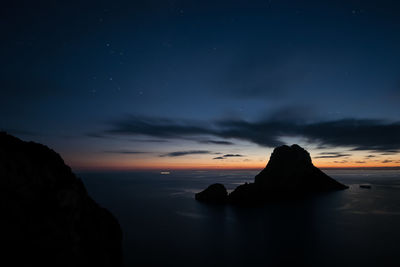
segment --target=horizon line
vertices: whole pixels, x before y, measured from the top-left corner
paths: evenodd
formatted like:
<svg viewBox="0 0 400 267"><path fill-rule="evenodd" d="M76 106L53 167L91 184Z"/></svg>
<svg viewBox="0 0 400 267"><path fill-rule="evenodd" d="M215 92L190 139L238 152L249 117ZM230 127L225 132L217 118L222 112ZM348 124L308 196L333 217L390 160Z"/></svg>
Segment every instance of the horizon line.
<svg viewBox="0 0 400 267"><path fill-rule="evenodd" d="M74 172L97 172L101 171L108 172L119 172L142 171L191 171L189 170L198 171L207 171L207 170L211 171L222 170L227 171L232 170L230 171L251 170L258 170L260 171L265 168L265 166L261 168L251 167L238 167L234 168L230 167L146 167L132 168L128 167L122 168L115 167L95 168L79 167L75 168L71 167ZM327 170L331 169L332 170L336 169L339 170L353 169L366 170L377 170L381 169L394 170L400 170L400 165L398 166L348 166L340 167L324 166L316 167L320 169Z"/></svg>

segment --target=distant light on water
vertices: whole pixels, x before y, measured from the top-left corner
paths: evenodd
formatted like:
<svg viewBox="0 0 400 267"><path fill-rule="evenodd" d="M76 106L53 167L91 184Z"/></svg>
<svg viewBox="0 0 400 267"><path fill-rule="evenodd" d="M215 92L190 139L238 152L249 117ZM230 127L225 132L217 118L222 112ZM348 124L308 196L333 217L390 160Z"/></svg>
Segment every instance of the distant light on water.
<svg viewBox="0 0 400 267"><path fill-rule="evenodd" d="M168 175L171 173L168 171L163 171L161 172L160 173L160 174L164 175Z"/></svg>

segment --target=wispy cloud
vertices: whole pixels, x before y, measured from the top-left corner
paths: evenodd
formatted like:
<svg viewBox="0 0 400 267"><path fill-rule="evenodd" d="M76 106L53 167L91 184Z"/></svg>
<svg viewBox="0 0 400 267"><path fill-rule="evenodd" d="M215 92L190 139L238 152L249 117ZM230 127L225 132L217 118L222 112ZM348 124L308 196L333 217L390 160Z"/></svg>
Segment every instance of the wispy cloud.
<svg viewBox="0 0 400 267"><path fill-rule="evenodd" d="M114 136L116 135L109 135L102 133L90 133L86 134L87 137L105 139L119 139L121 138ZM138 139L133 138L129 139L126 141L137 142L156 143L164 143L169 141L165 139ZM125 139L124 140L125 142Z"/></svg>
<svg viewBox="0 0 400 267"><path fill-rule="evenodd" d="M203 150L190 150L188 151L177 151L164 154L161 154L160 157L177 157L189 155L200 154L217 154L214 152Z"/></svg>
<svg viewBox="0 0 400 267"><path fill-rule="evenodd" d="M243 155L239 154L226 154L222 157L243 157Z"/></svg>
<svg viewBox="0 0 400 267"><path fill-rule="evenodd" d="M213 136L224 139L235 139L248 141L266 147L274 147L283 144L280 137L284 136L301 137L320 146L331 147L343 146L353 150L366 150L383 153L398 153L400 150L400 122L389 123L383 120L361 119L345 119L330 121L325 121L308 123L295 118L293 119L288 118L281 120L278 118L270 118L254 122L238 119L228 119L205 123L199 122L183 121L159 118L130 116L119 120L111 122L109 129L99 134L110 135L144 136L155 137L165 139L189 139L201 141L204 140L201 136ZM346 154L338 155L323 155L319 156L331 158L348 156Z"/></svg>
<svg viewBox="0 0 400 267"><path fill-rule="evenodd" d="M313 158L333 158L348 157L352 155L350 154L348 154L336 152L323 152L318 154L321 156L317 156Z"/></svg>
<svg viewBox="0 0 400 267"><path fill-rule="evenodd" d="M399 153L399 151L393 150L387 150L389 151L384 151L386 152L379 154L382 155L394 155Z"/></svg>
<svg viewBox="0 0 400 267"><path fill-rule="evenodd" d="M243 157L243 155L239 154L225 154L225 155L213 158L214 159L224 159L232 157Z"/></svg>
<svg viewBox="0 0 400 267"><path fill-rule="evenodd" d="M145 154L150 152L139 151L123 150L106 150L104 151L103 152L103 153L118 154Z"/></svg>
<svg viewBox="0 0 400 267"><path fill-rule="evenodd" d="M227 141L211 140L200 140L197 142L204 144L210 144L225 145L232 145L235 143Z"/></svg>
<svg viewBox="0 0 400 267"><path fill-rule="evenodd" d="M345 160L341 160L343 161L334 161L334 163L346 163L349 161Z"/></svg>

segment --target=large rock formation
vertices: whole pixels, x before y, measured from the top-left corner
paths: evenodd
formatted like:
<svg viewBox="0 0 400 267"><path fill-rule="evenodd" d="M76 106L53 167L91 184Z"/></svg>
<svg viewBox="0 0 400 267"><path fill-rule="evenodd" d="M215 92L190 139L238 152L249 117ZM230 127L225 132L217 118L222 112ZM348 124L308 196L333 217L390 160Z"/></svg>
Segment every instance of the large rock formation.
<svg viewBox="0 0 400 267"><path fill-rule="evenodd" d="M1 212L0 229L1 241L3 249L1 262L9 262L8 266L120 266L122 259L122 232L118 222L109 211L99 206L87 193L82 181L76 177L58 154L45 146L37 143L24 141L0 131L0 204Z"/></svg>
<svg viewBox="0 0 400 267"><path fill-rule="evenodd" d="M312 193L346 189L348 187L338 182L327 175L313 165L309 153L298 145L287 146L286 145L275 148L266 167L255 177L255 183L247 183L239 186L232 192L228 195L228 202L235 204L242 204L251 203L280 198L286 199Z"/></svg>
<svg viewBox="0 0 400 267"><path fill-rule="evenodd" d="M295 144L289 147L285 145L275 148L265 169L260 172L255 178L255 184L260 187L263 191L286 192L315 192L346 189L347 187L331 178L313 165L309 153L298 145Z"/></svg>

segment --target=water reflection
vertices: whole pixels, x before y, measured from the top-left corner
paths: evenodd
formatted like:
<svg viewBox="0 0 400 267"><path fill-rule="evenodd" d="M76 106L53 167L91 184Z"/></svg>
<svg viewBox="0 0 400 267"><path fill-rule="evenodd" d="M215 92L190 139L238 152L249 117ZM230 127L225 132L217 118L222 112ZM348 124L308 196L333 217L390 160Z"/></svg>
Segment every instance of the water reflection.
<svg viewBox="0 0 400 267"><path fill-rule="evenodd" d="M211 206L194 201L194 193L203 189L211 182L220 182L233 189L237 184L252 180L254 172L174 172L169 175L162 175L154 173L108 174L86 174L82 176L90 194L104 206L108 208L118 217L124 232L125 266L214 266L218 265L243 266L288 266L400 266L400 260L397 256L400 239L400 177L399 172L385 172L359 173L347 170L329 173L333 178L351 186L348 190L340 191L292 201L272 203L259 207L246 208L227 206ZM368 183L372 185L371 189L363 189L358 186L363 183Z"/></svg>

